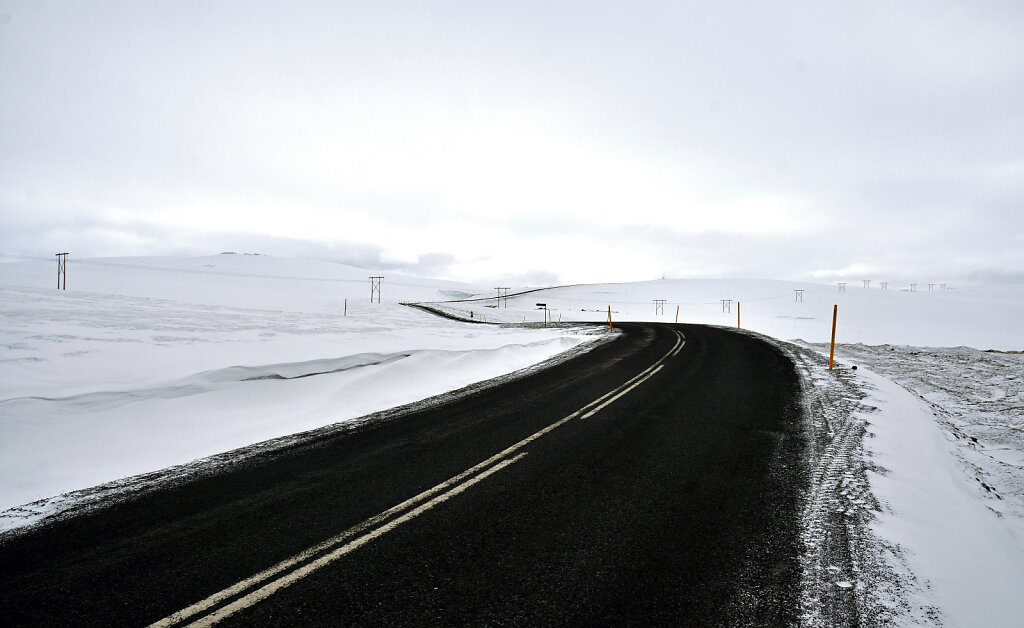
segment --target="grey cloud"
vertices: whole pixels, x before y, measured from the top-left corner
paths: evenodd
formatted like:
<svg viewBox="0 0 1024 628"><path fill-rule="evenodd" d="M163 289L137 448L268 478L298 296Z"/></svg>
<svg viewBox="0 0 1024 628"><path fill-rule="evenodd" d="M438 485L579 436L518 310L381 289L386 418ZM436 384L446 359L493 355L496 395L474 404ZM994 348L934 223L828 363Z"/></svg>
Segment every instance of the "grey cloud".
<svg viewBox="0 0 1024 628"><path fill-rule="evenodd" d="M427 227L466 211L444 205L465 173L439 173L445 181L409 183L384 156L374 184L361 187L332 170L331 155L362 155L358 131L429 122L431 108L454 118L549 120L564 139L636 162L651 159L693 178L706 196L720 199L759 195L812 199L828 226L796 235L680 232L680 225L607 228L600 220L580 221L555 213L533 217L490 217L485 199L472 199L478 226L514 240L561 234L656 255L659 269L636 268L637 273L798 277L860 264L899 277L954 273L1013 278L1024 272L1022 196L1024 73L1024 4L1013 2L914 5L765 2L598 4L503 3L386 6L372 3L253 4L230 1L208 5L107 2L82 4L10 3L0 13L0 252L48 255L59 248L83 255L202 253L235 250L335 259L352 265L437 276L469 266L463 251L424 252L411 264L382 263L376 234L352 234L340 220L315 243L263 235L156 227L149 218L185 199L308 205L365 211L383 222ZM554 284L559 269L506 275L505 283ZM426 164L449 148L447 137L436 137L406 161ZM130 209L132 221L92 217L96 206Z"/></svg>

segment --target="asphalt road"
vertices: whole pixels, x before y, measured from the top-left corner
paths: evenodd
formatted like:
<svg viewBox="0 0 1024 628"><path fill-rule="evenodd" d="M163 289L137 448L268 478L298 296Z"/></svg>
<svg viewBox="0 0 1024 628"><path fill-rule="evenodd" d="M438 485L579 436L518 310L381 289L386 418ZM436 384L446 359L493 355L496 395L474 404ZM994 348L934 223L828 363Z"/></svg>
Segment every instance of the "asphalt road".
<svg viewBox="0 0 1024 628"><path fill-rule="evenodd" d="M373 423L351 432L328 434L191 481L40 529L0 544L0 615L5 625L188 625L259 625L556 624L787 625L798 620L798 516L805 477L798 380L791 362L769 344L728 330L698 326L622 324L622 337L575 359L448 404Z"/></svg>

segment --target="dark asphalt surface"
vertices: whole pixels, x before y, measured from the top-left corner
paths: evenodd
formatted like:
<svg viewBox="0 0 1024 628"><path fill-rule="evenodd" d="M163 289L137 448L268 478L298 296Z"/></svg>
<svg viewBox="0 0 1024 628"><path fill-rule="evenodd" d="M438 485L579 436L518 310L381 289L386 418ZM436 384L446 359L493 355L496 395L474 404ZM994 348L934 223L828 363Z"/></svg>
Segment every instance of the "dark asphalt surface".
<svg viewBox="0 0 1024 628"><path fill-rule="evenodd" d="M450 403L251 458L225 471L48 526L0 544L0 616L5 625L148 625L285 560L457 475L582 408L640 374L672 349L679 329L687 341L653 376L589 418L573 418L503 458L515 461L268 597L227 617L220 625L596 625L788 625L798 621L799 515L805 476L797 374L788 359L766 342L724 329L684 325L622 324L623 336L573 360ZM201 612L179 625L204 618Z"/></svg>

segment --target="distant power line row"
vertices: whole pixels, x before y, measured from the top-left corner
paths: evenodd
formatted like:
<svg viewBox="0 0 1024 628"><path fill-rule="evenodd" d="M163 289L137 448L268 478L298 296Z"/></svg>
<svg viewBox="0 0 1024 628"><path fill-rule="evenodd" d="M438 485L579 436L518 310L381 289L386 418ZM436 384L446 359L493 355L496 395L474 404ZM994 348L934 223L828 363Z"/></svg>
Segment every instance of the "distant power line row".
<svg viewBox="0 0 1024 628"><path fill-rule="evenodd" d="M937 287L942 290L947 290L949 288L947 283L927 283L928 289L929 292L934 291ZM848 282L837 282L838 292L846 292ZM908 283L908 290L911 292L917 292L918 283ZM870 288L872 280L867 279L862 280L864 289ZM880 282L881 290L887 291L889 287L889 282Z"/></svg>

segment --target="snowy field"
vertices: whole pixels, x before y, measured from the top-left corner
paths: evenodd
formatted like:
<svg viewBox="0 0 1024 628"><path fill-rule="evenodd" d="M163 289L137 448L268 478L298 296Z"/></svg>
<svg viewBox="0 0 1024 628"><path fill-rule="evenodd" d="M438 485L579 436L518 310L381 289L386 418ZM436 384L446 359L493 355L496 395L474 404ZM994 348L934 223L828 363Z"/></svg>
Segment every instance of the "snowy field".
<svg viewBox="0 0 1024 628"><path fill-rule="evenodd" d="M685 322L735 326L739 314L741 327L781 339L805 339L812 342L829 339L834 304L840 308L836 342L922 346L969 346L981 349L1024 350L1023 312L1024 286L954 286L928 292L926 284L913 293L905 286L890 285L888 290L881 290L875 282L870 289L849 285L843 293L834 285L764 280L717 280L697 279L569 286L531 292L501 300L500 306L493 290L480 300L443 304L443 308L464 317L485 315L488 321L543 322L544 316L536 304L545 303L552 321L606 321L610 307L613 320L675 322ZM664 300L660 314L654 300ZM798 302L796 290L804 291Z"/></svg>
<svg viewBox="0 0 1024 628"><path fill-rule="evenodd" d="M947 353L979 353L974 350L844 346L836 349L840 359L834 372L827 369L828 346L785 343L806 383L812 480L803 525L807 550L804 560L805 626L850 625L1018 626L1024 611L1024 548L1021 543L1020 481L1024 472L1019 466L1000 466L983 451L991 448L1002 459L1013 459L1023 450L1019 432L1024 424L1020 400L1007 399L1001 409L984 409L971 394L1003 379L1020 379L1024 374L1020 361L999 375L983 367L941 380L931 374L958 370ZM951 413L965 418L963 425L986 423L1002 436L1017 433L998 444L973 437L946 419ZM931 406L912 386L948 385L959 404ZM903 352L928 356L899 365L889 354ZM893 379L877 374L885 369Z"/></svg>
<svg viewBox="0 0 1024 628"><path fill-rule="evenodd" d="M608 336L571 323L633 320L691 322L736 326L769 336L794 357L805 383L812 479L805 518L805 624L830 625L839 616L855 616L862 625L1012 626L1024 613L1024 397L1022 393L1024 337L1024 286L952 286L950 290L864 287L756 280L665 280L623 284L583 285L530 291L512 286L507 300L498 301L490 288L402 277L323 262L222 254L203 258L70 260L67 291L56 292L54 260L0 263L0 511L0 531L30 524L96 494L90 487L163 469L259 442L346 421L505 375ZM510 325L469 325L399 305L403 301L429 302L455 317ZM837 370L826 370L833 304L839 305ZM369 274L385 274L382 304L369 304Z"/></svg>
<svg viewBox="0 0 1024 628"><path fill-rule="evenodd" d="M89 260L68 264L68 291L55 291L55 263L0 263L0 459L0 530L27 524L68 505L68 499L52 500L54 496L339 422L416 401L528 367L598 337L576 329L504 329L497 326L467 326L397 304L398 299L433 299L464 295L459 286L395 276L384 280L382 303L369 303L368 272L334 264L238 255L192 259Z"/></svg>
<svg viewBox="0 0 1024 628"><path fill-rule="evenodd" d="M946 626L1020 626L1024 608L1024 504L1024 355L960 347L938 348L846 345L836 351L844 362L866 366L871 370L859 376L868 395L854 419L865 424L869 485L879 507L868 525L903 567L906 582L918 581L909 598L918 601L893 617L921 620L915 609L935 608Z"/></svg>

